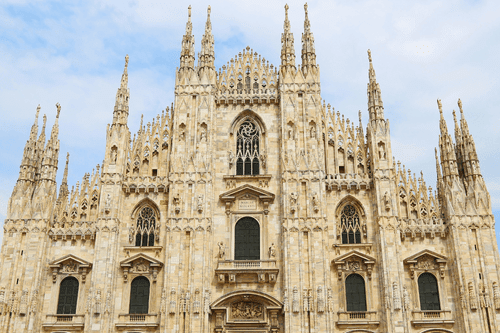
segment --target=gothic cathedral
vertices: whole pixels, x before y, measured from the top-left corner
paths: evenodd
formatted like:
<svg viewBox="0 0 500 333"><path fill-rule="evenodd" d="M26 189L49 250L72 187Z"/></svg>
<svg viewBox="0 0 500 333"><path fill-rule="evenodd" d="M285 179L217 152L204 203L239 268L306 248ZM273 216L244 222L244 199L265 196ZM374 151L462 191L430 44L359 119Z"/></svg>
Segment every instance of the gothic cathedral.
<svg viewBox="0 0 500 333"><path fill-rule="evenodd" d="M128 55L116 98L112 122L106 130L105 161L69 191L67 182L69 153L58 193L55 180L59 155L58 120L62 106L57 103L57 114L48 140L45 135L46 117L40 135L38 128L39 107L24 151L18 179L8 204L0 262L0 333L27 332L126 332L231 333L340 332L471 333L500 331L500 263L490 199L460 100L460 120L454 115L454 141L449 134L439 99L440 125L439 148L436 152L437 192L392 158L389 120L385 118L380 88L369 51L367 126L349 120L320 99L320 73L306 4L300 64L296 64L293 38L286 5L284 28L281 38L281 64L277 68L248 47L217 71L214 65L214 44L209 9L196 67L190 8L176 75L174 104L131 135L129 127Z"/></svg>

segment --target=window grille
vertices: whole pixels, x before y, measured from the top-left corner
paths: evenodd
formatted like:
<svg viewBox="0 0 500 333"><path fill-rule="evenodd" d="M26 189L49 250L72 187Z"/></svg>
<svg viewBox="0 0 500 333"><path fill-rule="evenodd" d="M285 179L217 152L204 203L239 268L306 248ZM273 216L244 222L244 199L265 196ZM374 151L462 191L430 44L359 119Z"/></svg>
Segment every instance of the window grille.
<svg viewBox="0 0 500 333"><path fill-rule="evenodd" d="M237 175L259 175L259 170L260 132L257 126L249 120L245 120L237 131L237 152L236 156L237 160L236 164L237 168Z"/></svg>
<svg viewBox="0 0 500 333"><path fill-rule="evenodd" d="M357 274L351 274L345 279L347 311L367 311L366 300L365 285L364 278Z"/></svg>
<svg viewBox="0 0 500 333"><path fill-rule="evenodd" d="M244 217L237 222L235 228L235 253L234 260L260 260L260 230L259 223L254 219L250 217Z"/></svg>
<svg viewBox="0 0 500 333"><path fill-rule="evenodd" d="M73 277L67 277L61 282L60 287L59 297L58 301L57 314L76 314L76 308L78 296L79 283L77 279Z"/></svg>
<svg viewBox="0 0 500 333"><path fill-rule="evenodd" d="M437 280L433 274L429 273L423 273L418 277L418 282L420 301L421 310L425 311L428 310L440 310L440 304L438 287Z"/></svg>
<svg viewBox="0 0 500 333"><path fill-rule="evenodd" d="M147 314L148 312L149 299L150 287L150 283L148 279L144 277L137 277L132 281L131 286L129 314Z"/></svg>
<svg viewBox="0 0 500 333"><path fill-rule="evenodd" d="M344 244L348 244L361 243L361 230L359 214L356 210L352 205L347 205L342 209L341 216L341 220L342 242Z"/></svg>
<svg viewBox="0 0 500 333"><path fill-rule="evenodd" d="M149 207L146 207L141 210L137 219L136 231L136 246L154 246L155 241L156 221L156 217L153 209Z"/></svg>

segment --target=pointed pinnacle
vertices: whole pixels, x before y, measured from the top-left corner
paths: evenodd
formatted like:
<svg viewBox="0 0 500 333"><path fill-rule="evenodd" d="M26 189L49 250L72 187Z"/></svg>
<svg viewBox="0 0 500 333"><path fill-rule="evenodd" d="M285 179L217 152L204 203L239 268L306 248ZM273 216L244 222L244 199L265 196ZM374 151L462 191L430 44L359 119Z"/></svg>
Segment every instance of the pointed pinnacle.
<svg viewBox="0 0 500 333"><path fill-rule="evenodd" d="M440 116L443 116L442 105L441 100L439 99L437 99L437 102L440 114L442 115Z"/></svg>
<svg viewBox="0 0 500 333"><path fill-rule="evenodd" d="M128 53L125 57L125 68L129 67L128 66L129 58Z"/></svg>
<svg viewBox="0 0 500 333"><path fill-rule="evenodd" d="M460 99L458 99L458 104L460 111L462 119L464 116L463 117L463 112L462 103Z"/></svg>
<svg viewBox="0 0 500 333"><path fill-rule="evenodd" d="M56 104L57 110L56 118L59 118L60 113L61 109L61 107L59 103Z"/></svg>
<svg viewBox="0 0 500 333"><path fill-rule="evenodd" d="M370 63L372 63L371 51L369 48L367 52L368 54L368 58Z"/></svg>

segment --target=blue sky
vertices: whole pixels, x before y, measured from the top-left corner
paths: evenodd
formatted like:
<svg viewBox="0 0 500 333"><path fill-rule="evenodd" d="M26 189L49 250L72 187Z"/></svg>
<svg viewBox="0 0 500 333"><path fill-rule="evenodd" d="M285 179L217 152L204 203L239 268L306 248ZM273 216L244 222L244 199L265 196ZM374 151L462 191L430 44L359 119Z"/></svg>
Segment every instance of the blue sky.
<svg viewBox="0 0 500 333"><path fill-rule="evenodd" d="M173 85L189 3L193 8L193 29L198 53L206 19L206 7L211 4L217 68L221 66L248 45L275 65L279 65L280 45L285 2L275 1L228 2L224 1L177 1L12 1L0 2L0 111L2 118L0 126L0 221L5 219L7 203L17 178L23 149L38 103L47 115L49 131L54 120L57 102L61 103L60 132L61 144L59 182L66 152L71 152L69 180L73 185L103 160L106 124L111 121L115 95L119 85L125 55L129 54L129 85L131 92L129 126L133 133L138 129L141 113L148 122L174 100ZM366 125L367 49L371 48L378 81L381 85L386 117L390 120L393 155L415 173L423 172L427 184L435 188L436 179L434 153L439 134L437 98L441 98L449 129L453 128L452 109L458 110L456 102L461 98L470 130L475 140L483 174L489 190L496 219L500 218L500 130L499 94L500 88L500 2L496 1L358 1L309 1L309 15L316 43L317 61L321 69L322 97L344 115L355 120L360 109ZM300 41L304 19L303 2L289 1L289 14L295 41L297 59L300 64Z"/></svg>

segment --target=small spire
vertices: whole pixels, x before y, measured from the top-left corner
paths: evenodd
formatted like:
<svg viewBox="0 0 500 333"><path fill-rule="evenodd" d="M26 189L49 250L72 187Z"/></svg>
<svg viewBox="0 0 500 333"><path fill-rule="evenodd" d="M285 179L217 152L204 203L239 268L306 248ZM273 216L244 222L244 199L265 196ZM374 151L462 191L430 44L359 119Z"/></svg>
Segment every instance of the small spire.
<svg viewBox="0 0 500 333"><path fill-rule="evenodd" d="M123 124L121 125L127 124L128 117L129 111L129 99L128 76L128 66L129 58L128 53L125 57L125 64L124 69L121 80L120 87L117 92L116 97L113 118L113 124Z"/></svg>
<svg viewBox="0 0 500 333"><path fill-rule="evenodd" d="M436 165L436 169L437 177L438 181L442 178L441 171L437 149L436 147L435 149L435 153Z"/></svg>
<svg viewBox="0 0 500 333"><path fill-rule="evenodd" d="M443 115L442 104L440 99L437 99L438 108L440 113L440 125L441 135L443 136L447 136L448 134L447 125Z"/></svg>
<svg viewBox="0 0 500 333"><path fill-rule="evenodd" d="M368 53L369 65L369 82L367 86L368 103L368 107L370 118L370 120L384 119L383 107L383 103L381 95L381 90L379 85L376 80L375 70L374 69L371 55L371 51L369 48L367 52Z"/></svg>
<svg viewBox="0 0 500 333"><path fill-rule="evenodd" d="M180 70L189 69L194 69L194 58L195 53L194 46L194 37L192 34L191 10L191 4L188 8L188 20L186 24L186 31L184 36L183 36L181 53L180 62Z"/></svg>
<svg viewBox="0 0 500 333"><path fill-rule="evenodd" d="M208 5L207 14L207 19L206 23L205 32L202 38L201 45L201 50L199 55L198 64L199 70L202 71L205 67L210 69L215 70L214 61L215 56L214 55L214 37L212 33L212 28L210 18L211 11L211 7Z"/></svg>
<svg viewBox="0 0 500 333"><path fill-rule="evenodd" d="M288 17L288 11L289 7L287 3L285 6L285 13L284 32L282 33L281 42L282 46L281 53L281 66L287 69L291 68L291 67L295 68L295 54L293 33L289 32L291 27Z"/></svg>
<svg viewBox="0 0 500 333"><path fill-rule="evenodd" d="M70 156L69 152L67 152L66 163L63 176L62 183L63 184L67 184L68 172L69 160L69 156Z"/></svg>
<svg viewBox="0 0 500 333"><path fill-rule="evenodd" d="M314 70L316 67L316 58L314 41L314 37L310 29L310 22L308 16L308 7L307 2L304 6L305 14L304 28L304 32L302 36L302 52L301 56L302 60L302 69L305 75L307 75L308 71Z"/></svg>

